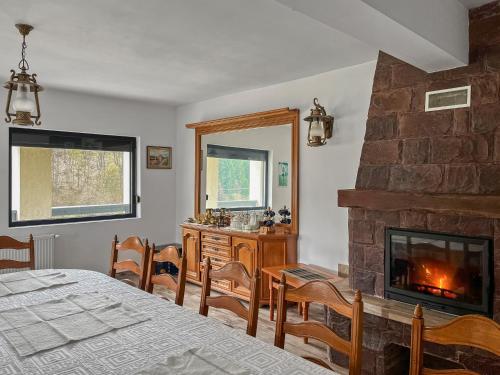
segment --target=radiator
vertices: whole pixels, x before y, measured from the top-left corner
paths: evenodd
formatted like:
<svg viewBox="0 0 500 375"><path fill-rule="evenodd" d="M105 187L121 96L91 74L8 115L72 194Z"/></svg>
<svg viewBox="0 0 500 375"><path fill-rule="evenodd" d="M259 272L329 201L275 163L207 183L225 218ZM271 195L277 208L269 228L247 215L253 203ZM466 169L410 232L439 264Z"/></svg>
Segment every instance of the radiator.
<svg viewBox="0 0 500 375"><path fill-rule="evenodd" d="M34 236L35 260L35 269L45 269L54 267L54 256L55 240L57 236L53 234L41 235ZM28 261L29 250L20 250L0 249L0 259L7 259L23 261ZM0 270L0 274L10 272L22 270L20 269L4 269ZM24 238L19 241L27 241L28 239Z"/></svg>

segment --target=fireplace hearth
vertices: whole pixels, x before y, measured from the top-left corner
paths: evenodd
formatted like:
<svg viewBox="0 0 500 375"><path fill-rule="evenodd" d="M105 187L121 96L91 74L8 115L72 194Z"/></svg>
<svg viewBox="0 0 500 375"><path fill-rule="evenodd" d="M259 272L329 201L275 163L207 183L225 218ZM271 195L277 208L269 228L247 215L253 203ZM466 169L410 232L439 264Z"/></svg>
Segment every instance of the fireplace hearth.
<svg viewBox="0 0 500 375"><path fill-rule="evenodd" d="M436 233L388 228L385 237L385 258L384 289L386 298L412 303L419 303L430 308L458 315L474 314L492 315L492 240L487 238L460 236Z"/></svg>

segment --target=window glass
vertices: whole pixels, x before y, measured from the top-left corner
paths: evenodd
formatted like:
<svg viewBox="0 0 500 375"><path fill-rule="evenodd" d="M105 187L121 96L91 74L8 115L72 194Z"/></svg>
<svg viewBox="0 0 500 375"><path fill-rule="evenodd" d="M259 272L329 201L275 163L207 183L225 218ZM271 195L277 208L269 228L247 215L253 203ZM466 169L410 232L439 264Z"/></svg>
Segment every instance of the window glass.
<svg viewBox="0 0 500 375"><path fill-rule="evenodd" d="M12 226L45 224L57 222L105 219L135 216L135 138L56 132L49 132L19 129L11 129L10 145L11 159L11 200L10 219Z"/></svg>

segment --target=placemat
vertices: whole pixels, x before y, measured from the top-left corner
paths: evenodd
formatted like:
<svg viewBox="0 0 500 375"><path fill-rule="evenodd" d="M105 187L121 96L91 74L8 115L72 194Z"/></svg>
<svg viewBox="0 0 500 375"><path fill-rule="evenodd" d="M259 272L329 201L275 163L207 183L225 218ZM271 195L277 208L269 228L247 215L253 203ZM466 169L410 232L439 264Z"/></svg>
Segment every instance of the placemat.
<svg viewBox="0 0 500 375"><path fill-rule="evenodd" d="M329 280L327 279L329 278L324 275L315 272L309 269L305 268L292 268L288 269L284 269L282 272L286 274L290 275L296 278L307 281L320 280Z"/></svg>
<svg viewBox="0 0 500 375"><path fill-rule="evenodd" d="M16 294L24 293L48 288L77 282L64 273L56 270L38 270L36 271L26 271L16 272L0 275L0 297Z"/></svg>
<svg viewBox="0 0 500 375"><path fill-rule="evenodd" d="M52 349L71 342L81 340L144 321L150 319L131 307L130 307L109 297L96 292L82 295L69 295L64 298L51 301L36 305L26 306L8 310L0 311L0 332L14 348L20 356L28 356L44 350Z"/></svg>

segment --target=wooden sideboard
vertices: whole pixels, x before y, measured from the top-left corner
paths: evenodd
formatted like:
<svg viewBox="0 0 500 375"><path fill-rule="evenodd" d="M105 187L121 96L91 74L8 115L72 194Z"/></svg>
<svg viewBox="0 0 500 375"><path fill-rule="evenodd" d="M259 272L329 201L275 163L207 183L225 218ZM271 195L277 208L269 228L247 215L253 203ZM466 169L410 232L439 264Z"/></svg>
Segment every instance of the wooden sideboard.
<svg viewBox="0 0 500 375"><path fill-rule="evenodd" d="M181 224L183 252L187 258L187 280L196 284L201 284L201 275L203 271L203 262L206 257L210 257L213 268L219 268L230 261L239 261L243 263L251 275L258 269L262 278L260 294L260 304L267 304L269 300L268 275L262 275L261 268L266 267L283 265L297 262L297 235L292 233L278 234L263 234L229 230L194 224ZM245 300L249 298L249 290L228 281L212 281L212 288L220 292L234 295Z"/></svg>

